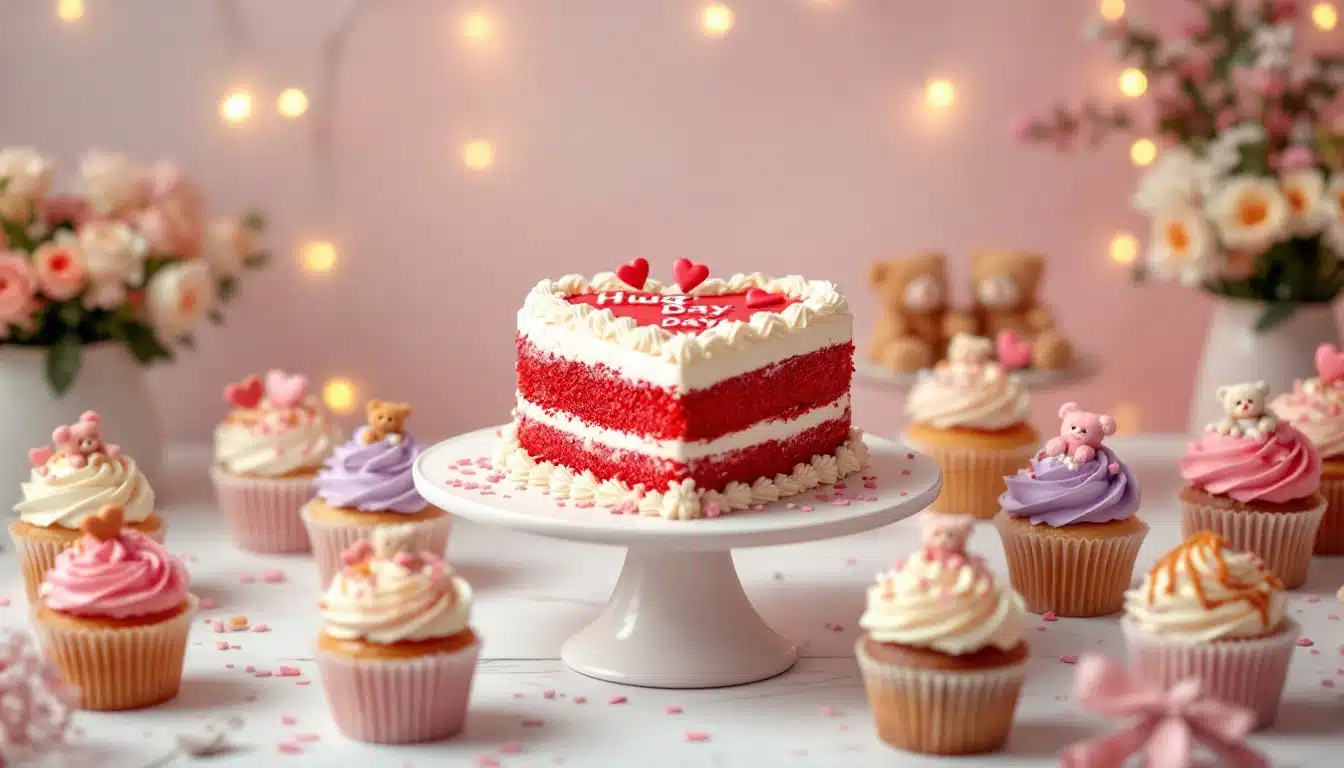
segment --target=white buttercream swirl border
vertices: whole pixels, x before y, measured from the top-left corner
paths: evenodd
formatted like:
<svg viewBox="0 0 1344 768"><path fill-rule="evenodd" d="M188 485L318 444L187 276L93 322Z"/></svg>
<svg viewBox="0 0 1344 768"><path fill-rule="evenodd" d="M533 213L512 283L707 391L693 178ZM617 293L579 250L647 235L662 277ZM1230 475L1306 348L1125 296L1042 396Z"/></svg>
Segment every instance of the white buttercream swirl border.
<svg viewBox="0 0 1344 768"><path fill-rule="evenodd" d="M801 330L816 322L849 314L846 299L831 282L804 279L799 276L768 278L758 273L733 275L725 279L709 278L688 292L695 297L743 293L754 288L798 300L778 312L763 310L755 313L746 321L726 321L695 334L675 332L656 326L640 326L630 317L618 318L610 309L567 302L568 297L599 291L636 291L611 272L602 272L589 279L573 273L554 280L542 280L529 293L519 313L518 331L526 335L532 323L564 327L672 362L685 363L714 356L732 348ZM642 290L650 293L683 294L677 285L665 286L650 278Z"/></svg>
<svg viewBox="0 0 1344 768"><path fill-rule="evenodd" d="M495 467L516 483L547 490L552 499L588 503L607 509L630 502L641 516L658 516L671 520L689 520L703 517L708 506L713 503L721 513L739 511L799 494L822 485L830 485L869 466L869 453L860 430L852 429L847 441L839 446L833 454L817 454L809 462L796 464L791 473L759 478L752 483L731 482L721 491L704 491L696 488L691 478L672 484L663 492L647 490L641 485L632 487L616 479L598 480L590 471L576 472L562 465L537 461L517 442L514 423L501 430L502 442L493 459Z"/></svg>

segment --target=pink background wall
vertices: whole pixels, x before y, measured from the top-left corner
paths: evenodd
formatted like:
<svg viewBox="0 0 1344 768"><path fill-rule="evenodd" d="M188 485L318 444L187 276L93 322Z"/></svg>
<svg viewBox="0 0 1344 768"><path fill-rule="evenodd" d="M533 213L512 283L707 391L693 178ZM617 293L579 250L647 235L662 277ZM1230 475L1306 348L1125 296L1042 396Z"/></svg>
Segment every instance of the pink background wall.
<svg viewBox="0 0 1344 768"><path fill-rule="evenodd" d="M67 172L85 147L119 148L143 157L172 156L200 177L222 211L254 203L269 213L277 264L248 280L225 329L203 329L198 350L153 375L172 436L202 437L223 408L217 395L225 380L274 365L353 380L364 394L413 401L421 435L443 434L503 421L512 400L513 315L527 289L540 277L603 270L641 254L664 276L680 255L707 262L717 273L758 270L833 279L849 292L861 346L869 331L874 303L864 281L875 257L933 248L947 250L963 280L965 253L974 248L1030 248L1051 254L1046 297L1082 346L1107 356L1104 376L1067 396L1099 410L1133 403L1145 431L1181 429L1210 302L1201 295L1168 286L1135 287L1106 254L1116 232L1144 233L1126 204L1137 175L1122 143L1070 158L1014 146L1009 128L1016 113L1068 96L1111 97L1118 69L1101 46L1081 40L1079 30L1096 5L1084 0L898 2L894 0L732 0L737 25L719 40L701 35L695 0L478 0L406 0L369 3L348 37L336 90L324 89L322 48L351 6L350 0L238 0L241 22L230 34L213 2L91 0L80 23L58 23L50 1L5 5L6 44L0 47L0 142L37 145L57 156ZM856 388L860 422L881 433L899 424L899 398ZM339 268L323 277L299 267L298 244L316 237L340 245ZM226 125L217 115L223 93L240 85L254 92L257 110L244 124ZM955 108L932 114L920 101L930 77L949 77L959 89ZM462 39L458 20L475 7L490 11L497 33L483 44ZM276 115L274 95L291 86L306 89L314 107L297 121ZM497 150L494 168L476 173L462 166L462 145L487 138ZM326 154L314 135L329 107L332 145ZM1183 4L1132 0L1132 17ZM1036 404L1044 424L1060 399Z"/></svg>

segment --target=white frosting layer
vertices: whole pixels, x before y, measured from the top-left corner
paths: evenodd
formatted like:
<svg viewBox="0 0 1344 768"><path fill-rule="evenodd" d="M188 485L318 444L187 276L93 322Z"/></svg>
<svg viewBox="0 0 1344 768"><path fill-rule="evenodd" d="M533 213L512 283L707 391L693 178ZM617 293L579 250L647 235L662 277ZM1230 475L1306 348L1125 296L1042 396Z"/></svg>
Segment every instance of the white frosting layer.
<svg viewBox="0 0 1344 768"><path fill-rule="evenodd" d="M771 441L786 440L829 421L840 418L849 410L850 398L847 393L834 401L806 412L796 418L762 421L743 430L710 440L692 441L658 439L590 424L570 414L558 411L549 412L517 393L515 416L528 419L611 449L638 453L658 458L683 462L738 450Z"/></svg>
<svg viewBox="0 0 1344 768"><path fill-rule="evenodd" d="M87 517L98 514L105 505L122 506L125 522L142 523L154 513L155 495L149 484L132 459L123 455L119 459L109 461L103 458L75 469L64 459L53 459L47 466L47 474L43 475L34 469L28 482L21 484L22 500L13 507L24 522L41 527L57 526L69 529L78 529Z"/></svg>

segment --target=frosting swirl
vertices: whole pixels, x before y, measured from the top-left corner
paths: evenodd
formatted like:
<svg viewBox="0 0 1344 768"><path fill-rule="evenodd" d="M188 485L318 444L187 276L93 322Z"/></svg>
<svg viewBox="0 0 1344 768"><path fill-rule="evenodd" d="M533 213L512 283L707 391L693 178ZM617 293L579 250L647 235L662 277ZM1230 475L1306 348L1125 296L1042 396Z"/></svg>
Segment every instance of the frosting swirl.
<svg viewBox="0 0 1344 768"><path fill-rule="evenodd" d="M1211 432L1205 434L1191 445L1179 462L1182 477L1193 488L1215 495L1225 496L1244 503L1252 502L1283 503L1307 497L1319 490L1321 476L1320 455L1308 439L1294 427L1280 422L1273 436L1264 441L1243 437L1232 437Z"/></svg>
<svg viewBox="0 0 1344 768"><path fill-rule="evenodd" d="M46 574L39 593L46 606L54 610L81 616L121 618L144 616L173 610L187 599L190 577L183 563L150 538L136 531L123 529L117 536L103 540L87 534L76 546L59 553L52 569Z"/></svg>
<svg viewBox="0 0 1344 768"><path fill-rule="evenodd" d="M905 412L913 421L941 429L960 427L985 430L1001 430L1021 424L1027 419L1029 411L1029 395L1016 376L1007 375L996 365L991 364L972 370L942 370L923 373L907 398Z"/></svg>
<svg viewBox="0 0 1344 768"><path fill-rule="evenodd" d="M220 468L231 474L276 477L319 469L339 440L339 429L331 422L314 397L309 397L295 408L264 408L235 410L214 431L214 460Z"/></svg>
<svg viewBox="0 0 1344 768"><path fill-rule="evenodd" d="M317 476L317 494L332 506L368 510L414 513L425 509L427 503L415 489L412 473L413 464L422 449L409 435L401 436L398 442L382 440L366 445L362 439L367 427L360 427L350 441L337 447Z"/></svg>
<svg viewBox="0 0 1344 768"><path fill-rule="evenodd" d="M29 481L21 484L21 500L14 507L21 520L34 526L78 529L86 518L95 515L108 504L123 507L126 522L143 522L153 514L155 501L154 491L131 458L124 455L116 459L91 462L77 468L59 457L45 465L45 475L34 469Z"/></svg>
<svg viewBox="0 0 1344 768"><path fill-rule="evenodd" d="M1000 498L1001 507L1013 517L1028 517L1033 524L1044 524L1054 527L1080 523L1104 523L1128 518L1136 513L1140 504L1139 486L1132 470L1120 462L1109 448L1103 446L1096 448L1096 459L1075 465L1059 457L1034 458L1030 467L1006 478L1007 490Z"/></svg>
<svg viewBox="0 0 1344 768"><path fill-rule="evenodd" d="M1286 599L1281 584L1253 554L1227 551L1227 542L1207 531L1196 534L1163 557L1146 576L1141 586L1125 594L1125 610L1129 619L1143 632L1194 642L1260 637L1273 633L1283 622L1286 612Z"/></svg>
<svg viewBox="0 0 1344 768"><path fill-rule="evenodd" d="M1297 382L1292 393L1282 394L1271 402L1271 410L1278 416L1288 421L1308 438L1316 446L1323 459L1344 455L1344 387L1322 384L1318 378Z"/></svg>

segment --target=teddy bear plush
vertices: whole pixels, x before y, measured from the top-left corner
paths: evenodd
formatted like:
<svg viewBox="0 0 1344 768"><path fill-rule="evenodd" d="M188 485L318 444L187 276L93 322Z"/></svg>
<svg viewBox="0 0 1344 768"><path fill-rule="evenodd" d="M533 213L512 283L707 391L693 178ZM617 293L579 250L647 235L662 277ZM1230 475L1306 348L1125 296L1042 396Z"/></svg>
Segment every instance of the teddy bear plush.
<svg viewBox="0 0 1344 768"><path fill-rule="evenodd" d="M1208 431L1232 437L1244 437L1256 440L1266 440L1277 430L1277 419L1268 410L1269 388L1265 381L1241 383L1219 387L1215 396L1227 414L1221 421L1207 426Z"/></svg>
<svg viewBox="0 0 1344 768"><path fill-rule="evenodd" d="M897 372L911 372L930 368L944 356L949 338L960 332L974 331L972 317L949 310L945 257L940 253L929 252L873 264L870 273L870 281L880 300L877 325L870 348L870 359Z"/></svg>
<svg viewBox="0 0 1344 768"><path fill-rule="evenodd" d="M73 468L83 468L87 466L97 466L105 461L118 459L120 452L119 446L105 442L102 435L100 415L93 411L85 411L74 424L57 427L51 435L55 450L48 446L32 449L29 453L30 462L41 471L50 459L63 459Z"/></svg>
<svg viewBox="0 0 1344 768"><path fill-rule="evenodd" d="M1116 433L1117 425L1113 418L1107 415L1082 411L1076 403L1071 402L1061 405L1058 415L1062 422L1060 435L1047 441L1037 458L1058 457L1074 468L1094 459L1105 437ZM1114 473L1119 468L1111 468Z"/></svg>
<svg viewBox="0 0 1344 768"><path fill-rule="evenodd" d="M922 550L931 559L942 560L951 555L958 554L964 555L976 519L968 515L960 515L924 512L920 517Z"/></svg>
<svg viewBox="0 0 1344 768"><path fill-rule="evenodd" d="M378 400L371 400L366 404L367 426L362 435L363 444L371 444L385 440L392 443L399 443L403 438L404 426L412 411L411 407L405 403L395 403Z"/></svg>
<svg viewBox="0 0 1344 768"><path fill-rule="evenodd" d="M1060 370L1072 364L1072 345L1056 328L1051 313L1036 297L1043 274L1045 259L1040 255L1008 251L988 251L973 254L971 260L972 314L977 335L998 339L1005 331L1030 346L1030 363L1032 367L1045 370Z"/></svg>

